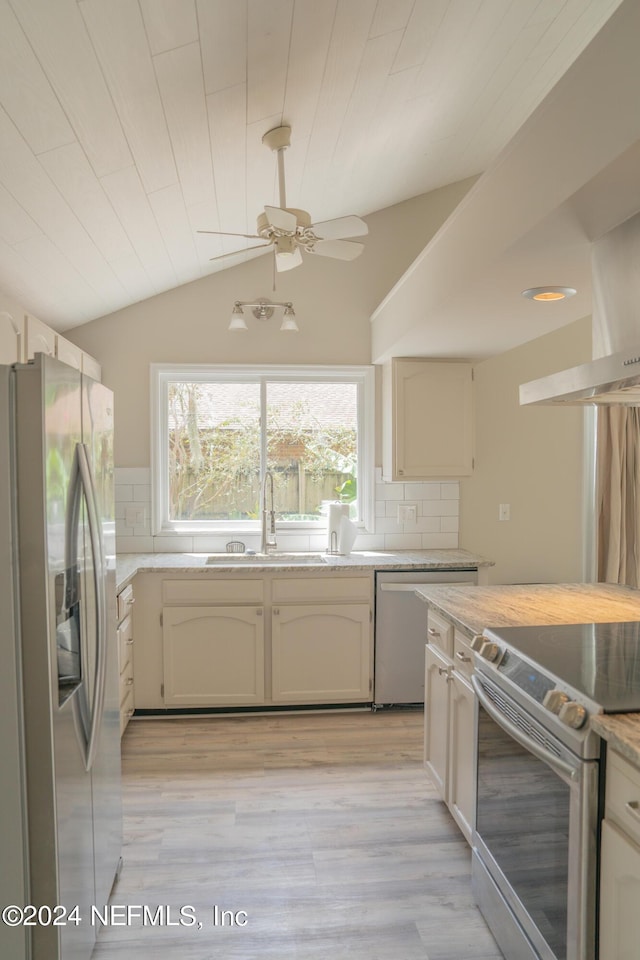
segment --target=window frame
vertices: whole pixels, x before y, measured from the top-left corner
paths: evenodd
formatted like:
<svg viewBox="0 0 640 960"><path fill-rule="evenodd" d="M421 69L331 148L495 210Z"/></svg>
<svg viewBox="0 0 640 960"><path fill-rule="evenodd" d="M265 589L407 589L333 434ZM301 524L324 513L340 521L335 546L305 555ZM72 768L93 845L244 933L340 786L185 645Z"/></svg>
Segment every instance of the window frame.
<svg viewBox="0 0 640 960"><path fill-rule="evenodd" d="M152 535L175 536L216 534L227 535L255 534L260 532L260 520L244 521L169 521L168 481L169 445L168 420L168 384L172 382L205 382L212 380L219 382L260 382L263 397L265 381L349 382L357 384L358 438L358 497L362 517L355 522L362 533L372 531L374 522L375 378L375 368L371 365L364 365L180 364L151 363L150 368L151 410L151 493ZM326 531L326 520L312 521L277 521L277 527L281 532L302 533Z"/></svg>

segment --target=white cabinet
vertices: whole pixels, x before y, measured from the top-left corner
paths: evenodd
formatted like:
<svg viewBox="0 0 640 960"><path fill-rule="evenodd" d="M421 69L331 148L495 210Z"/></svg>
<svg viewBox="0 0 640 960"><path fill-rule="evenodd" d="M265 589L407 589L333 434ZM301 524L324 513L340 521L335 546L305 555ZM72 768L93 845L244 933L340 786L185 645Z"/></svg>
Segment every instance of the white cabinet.
<svg viewBox="0 0 640 960"><path fill-rule="evenodd" d="M244 606L183 606L163 608L164 701L167 706L237 706L259 705L264 703L264 619L262 607Z"/></svg>
<svg viewBox="0 0 640 960"><path fill-rule="evenodd" d="M34 358L36 353L44 353L54 357L56 353L56 334L54 330L49 327L37 318L27 314L24 318L24 323L23 334L24 338L23 361L26 362Z"/></svg>
<svg viewBox="0 0 640 960"><path fill-rule="evenodd" d="M474 747L475 697L469 680L473 665L472 653L468 640L447 621L428 610L428 640L425 653L424 763L428 773L468 842L471 842L475 804Z"/></svg>
<svg viewBox="0 0 640 960"><path fill-rule="evenodd" d="M11 364L19 361L21 344L20 333L20 326L11 314L5 311L0 311L0 364Z"/></svg>
<svg viewBox="0 0 640 960"><path fill-rule="evenodd" d="M368 604L344 603L323 605L307 604L294 604L274 608L272 612L272 700L279 702L350 702L371 700L370 608Z"/></svg>
<svg viewBox="0 0 640 960"><path fill-rule="evenodd" d="M67 340L60 335L56 335L56 355L58 359L73 367L78 370L82 371L82 359L83 351L76 345Z"/></svg>
<svg viewBox="0 0 640 960"><path fill-rule="evenodd" d="M607 757L605 819L602 825L601 845L600 908L600 933L599 956L608 960L637 960L640 939L640 771L611 750Z"/></svg>
<svg viewBox="0 0 640 960"><path fill-rule="evenodd" d="M275 578L272 585L271 646L271 696L275 703L346 703L372 701L373 632L372 625L372 581L370 577L329 577Z"/></svg>
<svg viewBox="0 0 640 960"><path fill-rule="evenodd" d="M394 358L383 367L383 477L394 481L451 478L471 475L473 466L473 425L472 364L462 361L430 360L422 358Z"/></svg>
<svg viewBox="0 0 640 960"><path fill-rule="evenodd" d="M119 672L120 712L120 731L122 736L135 709L133 646L134 641L133 628L133 605L135 601L132 585L128 585L117 597L117 617L118 621L117 636Z"/></svg>

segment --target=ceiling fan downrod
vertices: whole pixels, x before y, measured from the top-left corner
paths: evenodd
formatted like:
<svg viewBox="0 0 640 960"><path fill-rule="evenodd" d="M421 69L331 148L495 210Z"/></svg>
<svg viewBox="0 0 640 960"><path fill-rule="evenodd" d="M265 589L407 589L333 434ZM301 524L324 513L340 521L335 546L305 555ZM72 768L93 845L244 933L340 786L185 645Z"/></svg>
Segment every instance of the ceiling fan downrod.
<svg viewBox="0 0 640 960"><path fill-rule="evenodd" d="M283 126L272 129L263 135L262 142L277 154L278 179L280 208L286 209L286 197L284 163L284 152L290 145L291 128L288 126Z"/></svg>

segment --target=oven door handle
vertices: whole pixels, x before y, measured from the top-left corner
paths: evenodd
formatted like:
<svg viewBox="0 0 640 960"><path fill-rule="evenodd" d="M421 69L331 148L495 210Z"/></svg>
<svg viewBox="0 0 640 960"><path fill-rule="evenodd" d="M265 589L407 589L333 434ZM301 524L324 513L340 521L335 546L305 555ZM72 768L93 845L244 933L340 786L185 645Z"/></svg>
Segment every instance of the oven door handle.
<svg viewBox="0 0 640 960"><path fill-rule="evenodd" d="M559 774L566 776L572 781L579 779L580 770L579 766L575 766L563 760L530 738L496 708L484 691L482 686L475 675L471 675L471 683L479 701L490 717L522 746L539 759L548 765Z"/></svg>

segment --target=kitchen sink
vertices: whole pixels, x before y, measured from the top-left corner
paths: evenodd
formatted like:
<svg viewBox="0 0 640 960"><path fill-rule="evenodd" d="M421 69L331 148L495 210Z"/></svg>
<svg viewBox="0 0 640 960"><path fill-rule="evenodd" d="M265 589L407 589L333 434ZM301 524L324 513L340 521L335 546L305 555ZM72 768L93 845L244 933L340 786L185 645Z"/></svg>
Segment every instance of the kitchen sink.
<svg viewBox="0 0 640 960"><path fill-rule="evenodd" d="M248 565L253 564L262 565L266 564L287 566L292 565L315 565L326 562L326 555L319 553L293 553L277 552L268 554L254 553L217 553L209 555L206 561L207 565Z"/></svg>

